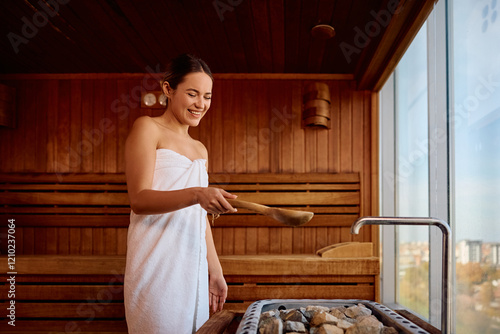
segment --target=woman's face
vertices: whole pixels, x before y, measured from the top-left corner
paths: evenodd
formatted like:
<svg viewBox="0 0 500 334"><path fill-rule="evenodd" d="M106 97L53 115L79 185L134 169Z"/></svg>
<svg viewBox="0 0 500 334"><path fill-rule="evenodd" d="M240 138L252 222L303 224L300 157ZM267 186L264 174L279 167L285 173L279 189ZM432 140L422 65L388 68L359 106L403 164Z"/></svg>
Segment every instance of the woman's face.
<svg viewBox="0 0 500 334"><path fill-rule="evenodd" d="M164 91L169 99L169 108L180 123L190 126L197 126L202 118L209 109L212 95L212 87L213 83L211 78L206 73L200 72L193 72L185 76L183 81L177 86L177 89L173 90L169 87L167 82L164 85Z"/></svg>

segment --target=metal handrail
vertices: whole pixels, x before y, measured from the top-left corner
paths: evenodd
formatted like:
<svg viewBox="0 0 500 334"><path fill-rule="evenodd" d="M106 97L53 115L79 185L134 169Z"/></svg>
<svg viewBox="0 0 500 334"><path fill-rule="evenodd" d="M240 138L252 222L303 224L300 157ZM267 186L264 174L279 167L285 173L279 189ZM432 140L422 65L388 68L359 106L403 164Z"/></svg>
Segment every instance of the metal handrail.
<svg viewBox="0 0 500 334"><path fill-rule="evenodd" d="M449 290L452 285L451 281L452 277L451 272L451 249L449 245L451 237L451 230L447 222L437 218L427 217L371 217L369 216L360 218L351 225L351 234L358 234L360 229L364 225L418 225L435 226L439 227L442 232L442 251L443 255L442 260L442 278L441 301L441 332L445 334L449 333L451 328L451 318L450 295Z"/></svg>

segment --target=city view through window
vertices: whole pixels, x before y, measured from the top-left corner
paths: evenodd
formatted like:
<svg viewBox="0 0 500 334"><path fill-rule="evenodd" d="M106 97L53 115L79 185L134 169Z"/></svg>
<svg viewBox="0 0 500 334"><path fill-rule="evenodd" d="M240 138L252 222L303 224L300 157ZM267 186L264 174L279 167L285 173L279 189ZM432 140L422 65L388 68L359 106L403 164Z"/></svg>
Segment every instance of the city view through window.
<svg viewBox="0 0 500 334"><path fill-rule="evenodd" d="M427 53L432 48L446 48L448 72L447 96L448 110L437 111L447 122L447 129L442 133L447 134L449 162L448 170L450 217L449 222L454 234L453 258L454 262L454 323L456 333L500 333L500 56L500 3L496 0L450 0L446 2L447 22L447 45L434 45L428 42L427 27L422 28L396 69L394 82L395 108L395 208L397 216L429 216L429 195L433 190L429 185L429 139L428 95L434 91L428 84L429 67ZM429 259L429 229L424 227L400 228L396 231L396 298L398 303L429 319L433 305L429 297Z"/></svg>

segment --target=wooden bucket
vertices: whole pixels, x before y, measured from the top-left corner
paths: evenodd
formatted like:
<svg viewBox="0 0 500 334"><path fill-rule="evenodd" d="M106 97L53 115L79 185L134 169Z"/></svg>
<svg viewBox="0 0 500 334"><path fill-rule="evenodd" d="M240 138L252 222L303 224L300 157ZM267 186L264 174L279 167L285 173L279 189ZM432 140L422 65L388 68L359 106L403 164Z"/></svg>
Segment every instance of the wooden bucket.
<svg viewBox="0 0 500 334"><path fill-rule="evenodd" d="M303 103L305 104L309 101L318 99L328 101L330 104L330 93L328 85L324 83L318 82L312 82L314 83L310 83L306 86L303 98Z"/></svg>
<svg viewBox="0 0 500 334"><path fill-rule="evenodd" d="M303 109L302 120L303 126L322 126L330 129L330 119L331 115L330 106L330 92L327 84L319 82L315 82L307 85L304 92L303 101L304 105Z"/></svg>

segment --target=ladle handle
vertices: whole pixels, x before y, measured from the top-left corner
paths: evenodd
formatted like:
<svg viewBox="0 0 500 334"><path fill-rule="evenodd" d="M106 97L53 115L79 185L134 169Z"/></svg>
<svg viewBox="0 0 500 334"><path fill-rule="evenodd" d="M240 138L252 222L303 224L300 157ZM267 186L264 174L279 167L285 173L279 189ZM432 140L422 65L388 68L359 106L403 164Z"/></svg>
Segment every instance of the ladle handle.
<svg viewBox="0 0 500 334"><path fill-rule="evenodd" d="M233 207L238 208L242 208L246 209L262 214L266 214L269 207L256 203L250 202L234 199L230 199L226 198L226 199Z"/></svg>

